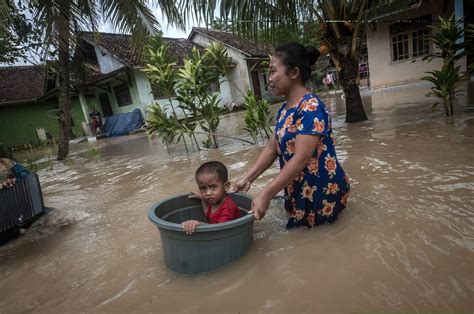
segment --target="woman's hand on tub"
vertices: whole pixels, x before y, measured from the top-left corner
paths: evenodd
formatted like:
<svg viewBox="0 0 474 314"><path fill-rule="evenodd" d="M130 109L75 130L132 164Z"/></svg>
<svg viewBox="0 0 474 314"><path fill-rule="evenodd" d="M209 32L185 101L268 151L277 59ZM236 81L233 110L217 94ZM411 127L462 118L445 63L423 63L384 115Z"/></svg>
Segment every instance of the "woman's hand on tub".
<svg viewBox="0 0 474 314"><path fill-rule="evenodd" d="M183 229L186 234L192 234L198 226L202 224L202 222L197 220L189 220L181 223Z"/></svg>
<svg viewBox="0 0 474 314"><path fill-rule="evenodd" d="M254 215L255 219L259 220L263 218L265 215L269 207L272 196L268 195L263 191L262 191L254 198L252 202L251 209L248 213Z"/></svg>
<svg viewBox="0 0 474 314"><path fill-rule="evenodd" d="M234 192L246 192L249 190L252 183L250 180L244 177L245 178L242 178L235 184L233 193Z"/></svg>

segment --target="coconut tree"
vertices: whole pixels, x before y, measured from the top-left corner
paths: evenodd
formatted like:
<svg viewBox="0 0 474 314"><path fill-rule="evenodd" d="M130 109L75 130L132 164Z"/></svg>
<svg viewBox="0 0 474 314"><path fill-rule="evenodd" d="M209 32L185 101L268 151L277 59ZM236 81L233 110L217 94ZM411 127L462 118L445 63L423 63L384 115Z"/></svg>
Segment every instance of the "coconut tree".
<svg viewBox="0 0 474 314"><path fill-rule="evenodd" d="M33 1L20 1L20 3L32 8L33 18L37 23L45 25L43 32L45 49L49 51L54 50L57 55L57 95L59 107L60 125L60 131L58 147L58 159L64 159L69 153L69 131L71 127L71 91L70 74L72 54L77 43L77 35L79 30L88 30L97 31L101 21L105 21L123 33L131 33L134 45L139 51L142 44L148 34L152 34L157 31L158 23L148 5L148 1L140 0L38 0ZM170 22L183 27L180 13L174 1L168 0L158 0L153 3L158 5ZM17 10L18 6L15 2L11 1L9 6L1 6L0 14L4 15L7 10Z"/></svg>

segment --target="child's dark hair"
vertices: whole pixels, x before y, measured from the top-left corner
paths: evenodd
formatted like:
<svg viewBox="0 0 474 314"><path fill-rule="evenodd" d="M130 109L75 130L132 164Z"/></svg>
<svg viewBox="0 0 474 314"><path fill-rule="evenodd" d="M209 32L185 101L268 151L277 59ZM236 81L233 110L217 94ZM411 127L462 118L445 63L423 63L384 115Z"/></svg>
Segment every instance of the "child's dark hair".
<svg viewBox="0 0 474 314"><path fill-rule="evenodd" d="M222 163L218 161L212 161L202 164L197 170L195 175L196 179L200 174L205 173L217 173L219 179L223 181L223 182L227 182L228 180L228 172L226 166Z"/></svg>
<svg viewBox="0 0 474 314"><path fill-rule="evenodd" d="M310 79L311 75L311 66L315 64L320 55L319 51L316 47L312 46L308 46L306 47L301 44L297 43L289 43L280 46L275 49L274 55L278 56L286 67L288 71L296 67L300 69L301 77L303 83L305 83Z"/></svg>

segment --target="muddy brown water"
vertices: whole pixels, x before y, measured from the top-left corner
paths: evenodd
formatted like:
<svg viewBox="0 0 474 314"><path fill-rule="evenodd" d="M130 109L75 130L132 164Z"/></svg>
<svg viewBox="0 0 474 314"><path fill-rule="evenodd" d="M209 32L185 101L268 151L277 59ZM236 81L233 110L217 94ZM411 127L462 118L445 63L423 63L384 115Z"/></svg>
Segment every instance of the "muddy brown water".
<svg viewBox="0 0 474 314"><path fill-rule="evenodd" d="M100 160L96 163L87 155L88 143L74 145L71 161L67 164L55 163L52 171L43 170L39 173L47 206L56 208L50 214L42 218L22 237L0 248L0 312L106 312L215 313L230 312L287 313L412 312L474 312L474 112L467 107L464 99L452 119L431 111L432 101L424 96L425 88L398 92L378 93L363 97L370 121L348 125L343 122L343 102L339 95L325 97L333 116L338 156L352 180L352 191L347 209L336 223L309 230L288 231L284 229L286 218L281 201L274 200L266 217L255 224L253 241L247 253L238 261L219 271L194 277L188 277L173 273L165 267L158 229L147 219L147 209L160 199L191 190L194 186L193 172L201 162L213 159L225 161L234 182L255 160L263 146L253 146L227 138L221 139L222 149L185 155L181 145L170 147L170 157L163 146L147 139L143 134L99 141ZM243 137L241 113L235 113L223 118L221 134ZM279 172L276 165L256 181L250 192L254 194Z"/></svg>

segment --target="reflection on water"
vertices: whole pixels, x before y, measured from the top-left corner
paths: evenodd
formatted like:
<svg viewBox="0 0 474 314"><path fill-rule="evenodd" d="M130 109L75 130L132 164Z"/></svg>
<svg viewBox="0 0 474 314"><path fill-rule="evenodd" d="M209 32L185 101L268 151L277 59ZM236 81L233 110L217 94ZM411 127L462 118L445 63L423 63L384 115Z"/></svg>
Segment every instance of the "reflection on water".
<svg viewBox="0 0 474 314"><path fill-rule="evenodd" d="M309 230L285 231L286 218L280 199L274 200L265 219L255 223L254 240L248 252L242 259L223 270L193 278L183 277L165 269L158 230L147 220L147 210L155 201L194 189L194 171L204 160L219 159L226 163L234 182L254 161L263 146L250 146L244 142L222 137L220 149L186 155L182 145L171 146L169 156L165 147L141 134L99 141L100 159L96 163L87 156L88 143L81 143L74 147L73 164L56 163L53 171L39 172L47 205L56 208L51 214L42 218L22 237L0 248L0 306L2 313L33 310L42 312L85 311L118 312L142 311L153 312L311 312L326 313L391 311L396 312L473 312L474 288L473 260L474 244L474 117L472 111L457 108L453 119L431 111L431 101L424 97L425 90L410 90L403 92L381 93L363 97L369 121L356 124L344 124L344 104L339 94L324 97L333 116L338 156L353 182L349 206L336 223ZM241 113L235 113L223 118L220 134L248 139L243 133ZM255 194L280 171L276 165L255 182L250 192Z"/></svg>

